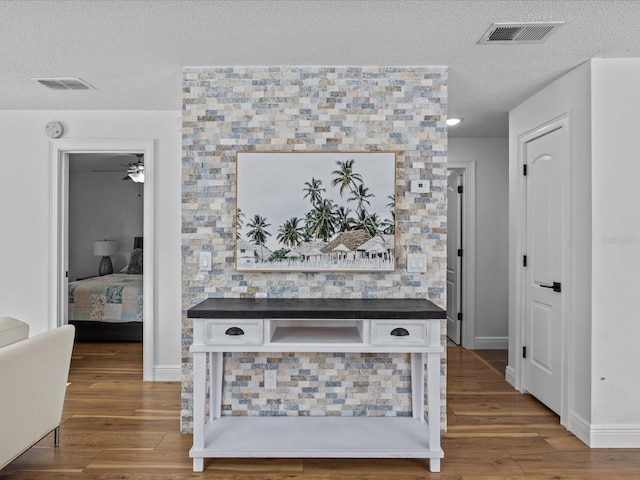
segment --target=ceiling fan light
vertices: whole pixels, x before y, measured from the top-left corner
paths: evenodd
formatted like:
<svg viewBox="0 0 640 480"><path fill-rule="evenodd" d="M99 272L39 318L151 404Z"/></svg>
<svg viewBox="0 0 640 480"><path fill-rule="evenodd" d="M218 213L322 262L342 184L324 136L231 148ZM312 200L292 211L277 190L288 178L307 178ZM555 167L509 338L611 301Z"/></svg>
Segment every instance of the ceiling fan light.
<svg viewBox="0 0 640 480"><path fill-rule="evenodd" d="M132 172L134 173L129 173L128 175L134 182L139 183L144 183L144 173L140 172Z"/></svg>

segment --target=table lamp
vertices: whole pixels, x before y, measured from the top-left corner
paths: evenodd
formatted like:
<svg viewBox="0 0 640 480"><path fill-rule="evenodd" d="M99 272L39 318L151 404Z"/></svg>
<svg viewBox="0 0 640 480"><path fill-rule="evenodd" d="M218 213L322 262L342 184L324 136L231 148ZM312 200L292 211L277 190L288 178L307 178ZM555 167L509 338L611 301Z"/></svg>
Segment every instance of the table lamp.
<svg viewBox="0 0 640 480"><path fill-rule="evenodd" d="M94 241L94 256L102 256L99 266L99 275L101 276L113 273L113 267L110 256L117 253L117 242L108 240L104 239L106 240L100 241Z"/></svg>

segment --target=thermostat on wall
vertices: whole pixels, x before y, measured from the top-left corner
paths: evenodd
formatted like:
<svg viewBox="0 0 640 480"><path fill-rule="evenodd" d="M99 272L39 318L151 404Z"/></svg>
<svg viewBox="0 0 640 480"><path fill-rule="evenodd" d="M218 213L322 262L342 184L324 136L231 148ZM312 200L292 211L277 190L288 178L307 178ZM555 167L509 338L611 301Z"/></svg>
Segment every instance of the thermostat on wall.
<svg viewBox="0 0 640 480"><path fill-rule="evenodd" d="M412 180L411 183L411 187L410 191L413 193L429 193L430 191L430 182L427 180Z"/></svg>

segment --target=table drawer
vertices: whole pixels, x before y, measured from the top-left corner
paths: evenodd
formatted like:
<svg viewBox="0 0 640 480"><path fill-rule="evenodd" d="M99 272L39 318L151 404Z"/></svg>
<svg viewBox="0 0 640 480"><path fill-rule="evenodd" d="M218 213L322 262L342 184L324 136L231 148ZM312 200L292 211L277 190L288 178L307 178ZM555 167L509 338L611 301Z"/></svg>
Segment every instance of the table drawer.
<svg viewBox="0 0 640 480"><path fill-rule="evenodd" d="M255 320L208 320L204 322L204 343L208 345L254 345L263 343L263 319Z"/></svg>
<svg viewBox="0 0 640 480"><path fill-rule="evenodd" d="M371 338L370 343L373 345L419 345L428 344L429 337L428 334L428 320L404 320L400 321L394 320L371 320Z"/></svg>

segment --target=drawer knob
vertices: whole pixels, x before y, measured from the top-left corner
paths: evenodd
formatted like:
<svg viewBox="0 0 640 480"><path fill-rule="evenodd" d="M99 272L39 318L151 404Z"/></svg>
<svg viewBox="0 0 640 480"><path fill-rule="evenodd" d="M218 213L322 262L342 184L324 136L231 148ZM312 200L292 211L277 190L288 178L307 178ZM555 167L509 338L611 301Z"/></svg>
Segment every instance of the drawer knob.
<svg viewBox="0 0 640 480"><path fill-rule="evenodd" d="M408 330L404 328L398 327L399 328L394 328L390 333L390 335L395 336L401 337L404 336L409 336L409 332Z"/></svg>
<svg viewBox="0 0 640 480"><path fill-rule="evenodd" d="M244 335L244 331L241 328L237 327L230 327L225 331L225 335L234 336L239 336Z"/></svg>

